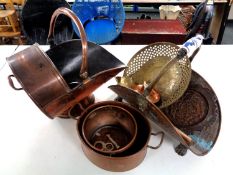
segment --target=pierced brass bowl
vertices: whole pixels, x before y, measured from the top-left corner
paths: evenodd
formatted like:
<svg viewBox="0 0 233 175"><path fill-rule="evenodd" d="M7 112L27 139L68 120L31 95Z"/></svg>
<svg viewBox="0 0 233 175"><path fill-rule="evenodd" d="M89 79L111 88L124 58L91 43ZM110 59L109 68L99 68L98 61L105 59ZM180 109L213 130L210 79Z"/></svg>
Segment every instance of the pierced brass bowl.
<svg viewBox="0 0 233 175"><path fill-rule="evenodd" d="M147 46L142 49L135 54L131 59L127 65L128 67L124 72L123 76L117 79L118 84L134 89L133 87L142 85L147 86L151 83L154 78L171 59L175 58L180 47L172 43L163 42L159 42ZM181 97L187 88L191 78L191 64L189 58L186 56L179 60L173 65L164 73L159 81L152 88L159 93L161 98L160 103L157 104L158 107L162 108L166 107L170 105Z"/></svg>

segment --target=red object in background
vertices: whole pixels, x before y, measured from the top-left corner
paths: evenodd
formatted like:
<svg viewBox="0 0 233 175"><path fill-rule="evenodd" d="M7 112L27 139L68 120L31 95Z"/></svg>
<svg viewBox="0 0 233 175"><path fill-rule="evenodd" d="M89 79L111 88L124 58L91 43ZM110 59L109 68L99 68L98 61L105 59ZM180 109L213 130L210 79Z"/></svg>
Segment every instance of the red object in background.
<svg viewBox="0 0 233 175"><path fill-rule="evenodd" d="M149 20L145 19L141 20L135 19L129 19L127 20L126 20L122 31L121 38L121 44L150 44L156 42L171 42L177 44L182 44L185 42L185 38L187 33L185 29L185 28L180 21L176 20Z"/></svg>

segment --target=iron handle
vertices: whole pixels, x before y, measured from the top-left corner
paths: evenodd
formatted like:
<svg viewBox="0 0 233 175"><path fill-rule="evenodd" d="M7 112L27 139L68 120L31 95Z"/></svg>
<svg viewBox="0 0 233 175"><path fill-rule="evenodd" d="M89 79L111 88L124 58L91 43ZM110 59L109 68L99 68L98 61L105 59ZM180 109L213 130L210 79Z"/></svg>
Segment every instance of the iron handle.
<svg viewBox="0 0 233 175"><path fill-rule="evenodd" d="M13 75L9 75L8 78L9 85L15 90L22 90L24 88L19 88L15 87L14 83L12 79L12 77L16 77Z"/></svg>
<svg viewBox="0 0 233 175"><path fill-rule="evenodd" d="M80 77L83 79L87 79L88 77L87 66L87 50L88 48L86 36L83 26L79 19L70 9L63 7L59 8L58 8L53 14L50 21L50 27L48 37L48 41L53 42L54 34L55 23L57 18L60 14L62 14L70 18L74 23L78 29L79 30L82 46L82 61L80 73Z"/></svg>
<svg viewBox="0 0 233 175"><path fill-rule="evenodd" d="M164 132L161 131L156 133L152 133L150 134L154 136L161 135L161 139L158 145L156 146L152 146L148 145L147 147L153 149L157 149L162 145L164 138Z"/></svg>

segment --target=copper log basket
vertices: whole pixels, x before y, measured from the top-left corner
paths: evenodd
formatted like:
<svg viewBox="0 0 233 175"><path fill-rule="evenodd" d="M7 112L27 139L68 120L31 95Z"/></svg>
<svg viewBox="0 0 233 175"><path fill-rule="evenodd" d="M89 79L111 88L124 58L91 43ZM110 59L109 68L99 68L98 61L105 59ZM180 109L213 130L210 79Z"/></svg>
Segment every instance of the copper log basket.
<svg viewBox="0 0 233 175"><path fill-rule="evenodd" d="M14 77L17 79L21 86L27 93L38 107L50 118L59 117L71 117L70 112L74 106L79 113L90 104L94 102L92 92L98 88L101 85L113 77L125 68L124 64L110 53L100 46L90 42L87 42L85 33L82 24L76 15L70 10L66 8L59 8L54 13L51 19L48 40L53 47L46 52L43 52L39 47L37 43L24 50L6 59L14 75L10 75L8 78L11 86L16 90L20 90L22 88L15 88L12 78ZM55 46L53 40L54 38L54 28L56 19L61 14L65 15L73 20L80 32L81 40L71 40Z"/></svg>

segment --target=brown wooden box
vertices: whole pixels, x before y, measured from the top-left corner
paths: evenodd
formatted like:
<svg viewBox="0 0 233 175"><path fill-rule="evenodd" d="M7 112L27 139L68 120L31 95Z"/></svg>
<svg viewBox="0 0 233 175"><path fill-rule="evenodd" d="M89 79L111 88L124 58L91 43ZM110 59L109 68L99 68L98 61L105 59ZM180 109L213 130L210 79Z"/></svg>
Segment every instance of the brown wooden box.
<svg viewBox="0 0 233 175"><path fill-rule="evenodd" d="M180 44L184 43L186 34L186 31L184 27L179 20L162 20L158 19L154 20L146 19L127 19L125 22L121 35L121 44L148 44L156 42L171 42L176 44Z"/></svg>

